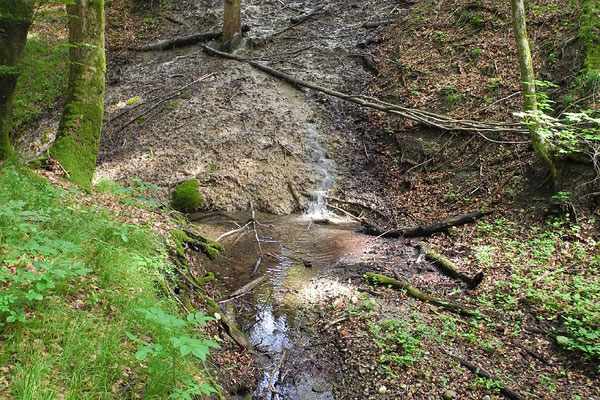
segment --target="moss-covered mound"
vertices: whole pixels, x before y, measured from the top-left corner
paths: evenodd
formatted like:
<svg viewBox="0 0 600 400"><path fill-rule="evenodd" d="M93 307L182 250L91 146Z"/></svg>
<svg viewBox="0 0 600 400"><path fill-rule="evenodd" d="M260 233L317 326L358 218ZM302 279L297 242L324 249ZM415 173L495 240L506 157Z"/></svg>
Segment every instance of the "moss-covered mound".
<svg viewBox="0 0 600 400"><path fill-rule="evenodd" d="M199 192L199 183L195 178L184 182L177 186L172 198L172 207L181 212L188 213L196 211L204 207L204 201Z"/></svg>

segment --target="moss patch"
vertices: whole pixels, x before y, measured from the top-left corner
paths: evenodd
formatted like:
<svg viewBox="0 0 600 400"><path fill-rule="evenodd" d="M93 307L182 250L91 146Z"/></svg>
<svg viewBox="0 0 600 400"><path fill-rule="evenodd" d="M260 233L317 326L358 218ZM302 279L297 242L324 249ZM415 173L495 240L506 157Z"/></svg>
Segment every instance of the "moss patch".
<svg viewBox="0 0 600 400"><path fill-rule="evenodd" d="M204 207L204 201L199 192L199 182L195 179L191 179L180 184L176 189L173 195L172 202L172 207L181 212L188 213L196 211Z"/></svg>
<svg viewBox="0 0 600 400"><path fill-rule="evenodd" d="M173 247L177 254L185 263L186 261L184 249L184 244L191 240L183 231L175 229L170 231L171 237L174 243Z"/></svg>

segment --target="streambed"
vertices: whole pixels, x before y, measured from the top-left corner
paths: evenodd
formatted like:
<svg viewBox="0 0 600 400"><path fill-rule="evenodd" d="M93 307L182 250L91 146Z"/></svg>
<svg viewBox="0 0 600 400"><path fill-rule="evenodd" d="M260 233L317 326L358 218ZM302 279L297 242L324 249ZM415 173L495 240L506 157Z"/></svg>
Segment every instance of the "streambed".
<svg viewBox="0 0 600 400"><path fill-rule="evenodd" d="M322 319L323 310L341 297L351 297L353 292L350 286L335 280L322 278L328 270L360 258L368 244L368 237L355 233L356 223L338 218L324 225L302 215L275 216L263 213L255 213L256 224L251 222L247 227L222 239L226 252L216 260L205 266L215 274L222 293L231 293L260 276L266 275L267 279L246 295L229 300L224 296L219 306L236 322L253 346L264 372L254 395L262 398L311 399L333 399L333 366L320 347L321 331L329 321ZM195 216L194 221L197 227L211 237L217 238L227 232L247 224L251 217L250 213L244 212L224 214L219 212ZM274 369L273 386L276 391L268 392ZM285 353L285 357L280 369L276 368ZM259 257L261 262L253 276Z"/></svg>

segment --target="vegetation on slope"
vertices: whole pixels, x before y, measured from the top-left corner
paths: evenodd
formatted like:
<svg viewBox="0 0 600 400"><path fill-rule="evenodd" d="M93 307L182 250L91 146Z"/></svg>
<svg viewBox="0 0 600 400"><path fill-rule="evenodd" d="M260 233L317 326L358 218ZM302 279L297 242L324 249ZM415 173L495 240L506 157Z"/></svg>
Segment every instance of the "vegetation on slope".
<svg viewBox="0 0 600 400"><path fill-rule="evenodd" d="M171 270L166 242L148 226L136 226L120 222L107 209L80 204L77 190L53 188L40 176L5 165L0 172L0 360L4 379L0 381L0 393L22 399L87 399L166 398L213 391L205 372L192 358L205 359L210 348L217 344L208 340L196 329L211 319L197 313L182 319L172 298L167 293L164 274Z"/></svg>

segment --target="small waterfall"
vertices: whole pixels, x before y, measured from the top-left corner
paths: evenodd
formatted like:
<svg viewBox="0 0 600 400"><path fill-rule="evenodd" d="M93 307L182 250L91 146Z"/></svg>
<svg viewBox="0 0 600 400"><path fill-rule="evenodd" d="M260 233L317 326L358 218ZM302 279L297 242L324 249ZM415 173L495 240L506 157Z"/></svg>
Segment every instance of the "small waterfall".
<svg viewBox="0 0 600 400"><path fill-rule="evenodd" d="M333 161L329 158L322 142L322 138L317 129L316 124L312 123L308 127L308 135L305 141L305 147L307 163L312 170L317 179L317 185L315 191L311 193L311 197L309 201L308 209L305 214L305 218L314 220L325 219L334 215L327 207L327 195L333 189L335 182L336 169Z"/></svg>

